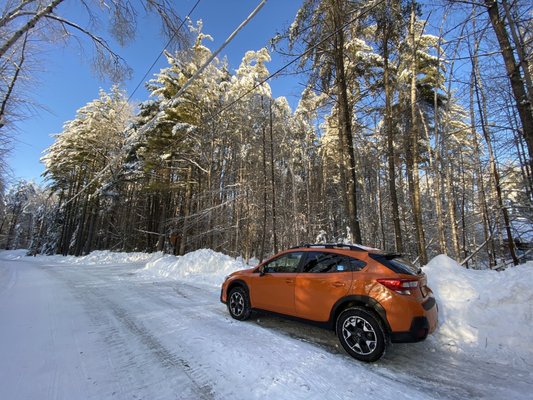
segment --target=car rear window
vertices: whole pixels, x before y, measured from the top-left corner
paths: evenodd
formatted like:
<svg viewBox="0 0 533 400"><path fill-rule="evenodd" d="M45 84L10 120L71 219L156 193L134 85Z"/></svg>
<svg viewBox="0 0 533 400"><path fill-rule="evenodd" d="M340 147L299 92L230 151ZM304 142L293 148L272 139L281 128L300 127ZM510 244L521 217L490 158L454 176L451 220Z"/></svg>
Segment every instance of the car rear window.
<svg viewBox="0 0 533 400"><path fill-rule="evenodd" d="M397 273L403 274L416 275L420 272L420 269L409 261L392 255L374 254L370 253L369 256L387 267L393 271Z"/></svg>

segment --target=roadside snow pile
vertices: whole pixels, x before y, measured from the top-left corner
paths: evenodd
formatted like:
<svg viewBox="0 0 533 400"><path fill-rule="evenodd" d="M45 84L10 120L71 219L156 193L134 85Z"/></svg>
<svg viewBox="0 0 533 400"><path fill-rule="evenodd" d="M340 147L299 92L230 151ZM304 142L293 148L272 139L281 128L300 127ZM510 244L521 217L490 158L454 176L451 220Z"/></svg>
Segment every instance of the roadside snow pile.
<svg viewBox="0 0 533 400"><path fill-rule="evenodd" d="M458 351L473 355L483 353L484 358L488 357L501 363L526 361L533 359L533 289L533 261L501 272L490 270L478 270L466 269L445 255L439 255L431 260L424 269L428 277L428 284L434 292L439 306L439 327L433 336L439 343L453 351Z"/></svg>
<svg viewBox="0 0 533 400"><path fill-rule="evenodd" d="M532 363L533 357L533 262L528 263L502 271L464 269L448 256L440 255L431 260L424 269L428 277L429 285L435 293L439 307L439 328L427 341L442 350L456 352L501 364ZM115 253L107 251L96 251L84 257L62 256L42 257L43 261L52 260L61 263L84 265L113 265L133 263L144 264L144 268L137 270L137 276L142 279L165 280L175 280L210 286L218 290L226 275L238 270L251 267L241 259L236 259L209 249L201 249L179 257L157 253ZM23 252L3 252L4 257L23 257Z"/></svg>
<svg viewBox="0 0 533 400"><path fill-rule="evenodd" d="M26 256L27 252L28 251L24 249L20 249L18 250L0 250L0 257L1 259L10 260L17 260L22 258Z"/></svg>
<svg viewBox="0 0 533 400"><path fill-rule="evenodd" d="M146 263L151 260L159 258L163 256L163 252L151 253L134 252L130 253L110 252L112 251L94 251L87 255L78 257L74 256L53 256L45 257L46 262L51 259L60 263L87 265L104 265L119 264L142 263Z"/></svg>
<svg viewBox="0 0 533 400"><path fill-rule="evenodd" d="M147 263L144 269L139 271L138 276L145 278L153 278L157 279L164 278L204 284L219 287L224 280L225 276L237 270L249 268L242 259L236 259L209 249L201 249L182 256L178 256L164 255Z"/></svg>

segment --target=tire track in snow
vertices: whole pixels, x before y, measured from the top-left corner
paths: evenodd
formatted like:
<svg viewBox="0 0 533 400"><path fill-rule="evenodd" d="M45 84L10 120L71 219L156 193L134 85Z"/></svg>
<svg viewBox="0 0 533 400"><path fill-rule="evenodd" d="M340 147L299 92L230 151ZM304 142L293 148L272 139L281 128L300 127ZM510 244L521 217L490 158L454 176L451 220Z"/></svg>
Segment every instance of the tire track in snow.
<svg viewBox="0 0 533 400"><path fill-rule="evenodd" d="M111 321L105 321L105 314L102 314L102 310L109 310L112 318L132 334L165 369L177 368L185 374L191 383L196 399L208 400L216 398L210 381L207 376L202 370L202 366L196 366L188 360L177 355L162 344L140 321L136 321L128 311L109 298L106 288L108 283L92 274L90 276L93 280L96 279L100 282L82 283L85 279L71 280L68 276L72 273L79 274L77 270L58 270L54 267L47 267L46 270L65 283L84 304L95 321L107 330L106 339L114 349L123 347L128 351L127 338L122 339L120 330L109 327ZM129 354L130 362L129 368L135 368L136 354ZM83 278L88 277L85 272ZM145 366L140 365L140 370Z"/></svg>
<svg viewBox="0 0 533 400"><path fill-rule="evenodd" d="M214 399L214 394L213 389L203 374L201 374L198 368L192 367L188 361L183 358L178 356L170 351L160 342L143 326L132 319L125 310L107 299L101 299L102 303L107 304L109 309L111 310L118 321L119 321L145 345L157 358L162 365L168 368L174 367L180 368L184 371L196 388L197 393L201 399Z"/></svg>
<svg viewBox="0 0 533 400"><path fill-rule="evenodd" d="M17 269L10 265L8 265L7 268L0 268L0 294L6 293L14 287L16 283L18 278L18 274Z"/></svg>
<svg viewBox="0 0 533 400"><path fill-rule="evenodd" d="M198 360L202 359L191 352L186 343L195 339L191 335L200 324L192 325L188 331L179 326L182 318L195 318L201 313L204 320L209 319L211 323L224 324L218 319L223 313L216 294L198 287L180 282L153 282L130 279L131 274L117 275L102 267L84 268L70 274L72 270L63 269L58 273L77 276L80 282L89 281L88 285L75 282L70 275L71 285L80 284L82 290L90 290L92 294L83 300L96 303L92 313L99 314L98 306L110 311L108 315L141 341L145 330L148 336L143 343L165 368L177 368L185 372L197 388L206 387L205 398L228 398L232 396L212 391L217 385L213 378L209 379ZM429 398L463 399L468 398L481 398L494 399L520 397L520 393L526 393L524 387L531 387L531 374L514 368L485 363L481 360L469 360L459 354L451 354L439 348L429 340L419 344L393 345L384 359L375 364L363 366L343 353L337 344L335 336L326 331L296 322L261 316L259 320L242 323L242 331L262 337L260 330L264 329L280 336L287 336L338 355L339 360L353 364L354 372L364 372L363 385L371 393L375 390L374 381L394 387L402 386L413 389ZM319 377L312 380L306 380L309 371L304 367L297 367L286 376L277 377L271 382L255 381L261 387L250 394L268 394L269 386L292 387L295 379L301 388L301 398L305 398L306 387L312 387L310 399L323 395L330 399L341 394L327 392L330 382ZM174 324L179 331L171 334L182 343L170 345L159 336L153 336L147 327L167 328ZM274 346L276 365L291 365L286 347L278 349ZM129 297L120 299L123 292L112 294L122 282L110 281L114 276L119 278L124 275L124 293ZM226 365L218 365L212 371L222 380L227 373ZM253 340L240 336L244 349L253 347ZM164 313L167 325L157 325L160 315L153 315L154 311ZM151 324L143 318L142 313L153 316L155 324ZM121 329L115 329L110 335L110 340L119 335ZM313 361L317 354L311 354L313 365L321 365L321 359ZM269 368L275 365L267 360L264 365ZM521 390L513 391L513 385L519 385ZM351 395L356 396L358 392L345 392ZM155 339L155 345L149 338ZM516 372L527 374L522 376Z"/></svg>

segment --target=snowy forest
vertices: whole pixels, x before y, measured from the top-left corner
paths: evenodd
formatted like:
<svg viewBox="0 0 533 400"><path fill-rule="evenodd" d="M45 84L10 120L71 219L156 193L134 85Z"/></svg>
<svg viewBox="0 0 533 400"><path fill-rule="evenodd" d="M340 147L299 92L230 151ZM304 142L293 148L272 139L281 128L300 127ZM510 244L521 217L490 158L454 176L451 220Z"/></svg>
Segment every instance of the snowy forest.
<svg viewBox="0 0 533 400"><path fill-rule="evenodd" d="M481 265L492 268L516 264L533 255L533 234L533 5L526 0L438 1L390 1L304 0L291 25L272 38L269 46L244 53L239 68L231 69L224 57L216 57L195 79L189 80L212 55L211 38L200 22L187 22L182 29L179 49L165 52L168 65L145 82L151 98L134 104L119 84L95 91L95 99L76 111L60 132L39 132L54 135L54 142L43 155L45 185L25 181L9 182L4 172L0 184L0 246L5 249L27 248L32 253L84 255L94 250L164 252L179 255L202 248L260 260L282 249L302 243L329 242L354 242L404 254L423 266L436 254L447 254L467 267ZM60 1L8 0L0 16L0 157L3 161L24 106L22 77L32 71L25 71L26 42L43 18L65 24L52 10ZM283 56L287 67L278 74L294 74L301 82L299 101L292 105L285 97L274 97L269 83L278 73L268 66L272 56ZM120 67L120 61L110 49L103 49L101 67ZM116 17L117 31L126 37L127 23ZM172 12L155 7L163 22Z"/></svg>

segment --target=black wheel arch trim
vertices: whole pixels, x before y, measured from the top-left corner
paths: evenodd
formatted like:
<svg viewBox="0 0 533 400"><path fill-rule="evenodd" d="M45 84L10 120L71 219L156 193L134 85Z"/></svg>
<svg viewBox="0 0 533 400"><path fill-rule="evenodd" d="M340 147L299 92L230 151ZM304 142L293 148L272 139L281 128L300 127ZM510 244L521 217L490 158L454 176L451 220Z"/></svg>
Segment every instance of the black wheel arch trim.
<svg viewBox="0 0 533 400"><path fill-rule="evenodd" d="M248 286L246 282L240 279L237 279L228 284L228 286L226 292L226 296L228 296L230 291L235 287L238 286L243 288L247 293L249 296L249 290Z"/></svg>
<svg viewBox="0 0 533 400"><path fill-rule="evenodd" d="M391 333L391 329L387 319L386 312L382 305L376 300L368 296L358 295L350 295L342 298L338 300L332 308L330 315L329 323L331 327L335 328L336 324L336 320L338 316L346 307L345 306L351 303L355 303L354 305L358 306L362 306L366 308L370 309L377 313L381 319L387 332L387 333Z"/></svg>

